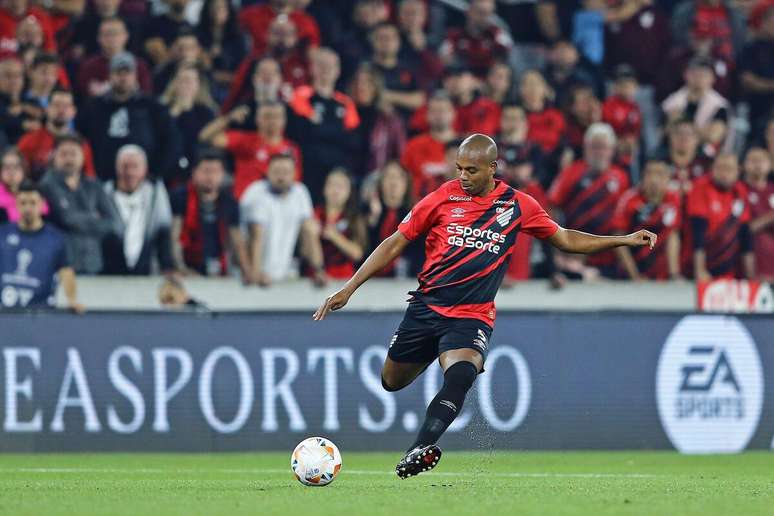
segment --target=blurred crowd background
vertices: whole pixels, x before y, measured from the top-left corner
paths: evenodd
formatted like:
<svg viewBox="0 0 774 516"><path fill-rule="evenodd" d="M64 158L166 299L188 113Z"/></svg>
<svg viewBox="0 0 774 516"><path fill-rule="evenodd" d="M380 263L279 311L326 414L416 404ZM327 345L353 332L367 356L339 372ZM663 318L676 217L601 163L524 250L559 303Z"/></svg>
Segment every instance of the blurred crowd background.
<svg viewBox="0 0 774 516"><path fill-rule="evenodd" d="M76 308L75 275L165 275L171 298L185 276L239 276L244 284L264 286L303 276L318 285L349 277L371 250L392 233L417 200L456 175L455 152L462 138L476 131L495 137L500 149L498 178L534 196L563 226L596 233L627 233L644 227L660 235L656 250L620 250L586 258L562 254L520 235L505 285L531 278L549 278L556 288L573 279L652 280L730 278L774 279L774 0L268 0L0 0L0 225L0 306L13 307L51 304L56 275ZM423 242L415 242L382 276L409 277L422 269Z"/></svg>

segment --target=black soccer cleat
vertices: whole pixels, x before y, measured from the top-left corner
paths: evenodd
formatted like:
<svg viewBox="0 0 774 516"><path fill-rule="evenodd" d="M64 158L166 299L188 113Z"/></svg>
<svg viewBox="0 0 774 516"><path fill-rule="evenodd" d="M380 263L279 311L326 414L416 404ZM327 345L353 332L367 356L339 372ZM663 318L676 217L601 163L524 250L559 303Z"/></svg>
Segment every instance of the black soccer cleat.
<svg viewBox="0 0 774 516"><path fill-rule="evenodd" d="M436 445L419 446L408 452L396 467L396 473L402 479L417 475L423 472L433 469L438 463L442 454L442 450Z"/></svg>

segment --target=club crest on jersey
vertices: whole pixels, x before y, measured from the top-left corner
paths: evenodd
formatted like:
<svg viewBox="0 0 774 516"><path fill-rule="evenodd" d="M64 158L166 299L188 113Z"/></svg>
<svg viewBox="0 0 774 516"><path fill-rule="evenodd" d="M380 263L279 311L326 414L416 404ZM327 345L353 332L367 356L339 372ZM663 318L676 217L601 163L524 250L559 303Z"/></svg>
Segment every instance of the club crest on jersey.
<svg viewBox="0 0 774 516"><path fill-rule="evenodd" d="M459 207L456 207L451 210L451 217L456 218L464 217L465 210L464 209Z"/></svg>
<svg viewBox="0 0 774 516"><path fill-rule="evenodd" d="M510 207L505 211L501 213L497 216L497 220L498 224L502 227L506 227L510 222L514 212L514 207Z"/></svg>

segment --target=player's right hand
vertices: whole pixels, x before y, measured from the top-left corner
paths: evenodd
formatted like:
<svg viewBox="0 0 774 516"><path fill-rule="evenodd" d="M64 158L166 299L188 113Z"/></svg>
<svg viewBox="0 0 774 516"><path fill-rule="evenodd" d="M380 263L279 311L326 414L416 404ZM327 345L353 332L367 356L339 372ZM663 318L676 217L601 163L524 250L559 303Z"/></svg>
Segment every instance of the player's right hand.
<svg viewBox="0 0 774 516"><path fill-rule="evenodd" d="M313 320L322 320L329 312L338 310L344 307L347 303L351 294L343 289L326 298L326 299L317 311L313 315Z"/></svg>

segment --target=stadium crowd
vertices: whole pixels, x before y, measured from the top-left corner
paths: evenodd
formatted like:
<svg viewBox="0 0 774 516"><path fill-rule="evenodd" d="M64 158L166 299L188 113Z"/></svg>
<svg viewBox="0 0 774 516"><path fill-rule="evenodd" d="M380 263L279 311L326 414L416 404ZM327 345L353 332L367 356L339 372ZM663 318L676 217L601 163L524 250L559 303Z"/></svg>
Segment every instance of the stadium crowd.
<svg viewBox="0 0 774 516"><path fill-rule="evenodd" d="M205 276L239 275L244 284L266 286L301 274L318 285L348 277L373 248L394 231L416 200L455 175L455 151L462 138L475 131L494 136L500 148L499 178L537 198L565 227L596 233L621 233L646 228L660 235L655 251L622 249L585 258L563 254L520 235L510 266L508 283L534 277L550 278L557 287L568 279L610 278L640 280L729 277L774 279L774 0L476 0L452 2L425 0L51 0L0 0L0 224L1 306L48 304L52 274L62 272L72 292L73 274ZM423 245L417 241L383 275L405 277L420 271Z"/></svg>

